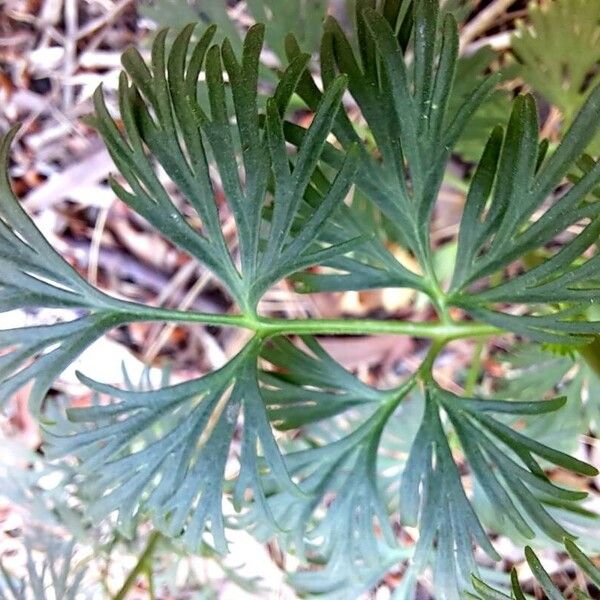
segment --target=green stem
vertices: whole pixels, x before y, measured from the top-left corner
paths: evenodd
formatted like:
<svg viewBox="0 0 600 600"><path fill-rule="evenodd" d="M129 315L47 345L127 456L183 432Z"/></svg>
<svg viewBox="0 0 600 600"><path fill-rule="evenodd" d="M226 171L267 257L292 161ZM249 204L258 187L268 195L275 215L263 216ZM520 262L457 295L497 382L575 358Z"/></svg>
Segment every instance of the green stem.
<svg viewBox="0 0 600 600"><path fill-rule="evenodd" d="M474 349L471 365L468 370L464 388L466 396L473 396L481 368L482 355L486 344L486 340L482 339L479 339Z"/></svg>
<svg viewBox="0 0 600 600"><path fill-rule="evenodd" d="M129 592L136 582L139 575L145 572L151 562L152 555L156 546L159 541L161 536L160 533L155 531L149 537L145 548L143 552L135 566L128 576L118 593L114 596L113 600L125 600Z"/></svg>
<svg viewBox="0 0 600 600"><path fill-rule="evenodd" d="M446 324L453 323L446 303L446 298L444 293L440 286L438 279L432 267L430 267L426 270L428 277L429 295L435 310L442 321L442 323Z"/></svg>
<svg viewBox="0 0 600 600"><path fill-rule="evenodd" d="M437 356L444 345L444 339L434 340L425 358L417 370L411 376L411 377L397 387L389 392L388 399L383 406L379 415L379 426L384 427L390 416L396 409L400 403L405 400L410 392L420 380L425 381L432 377L431 370L434 362Z"/></svg>
<svg viewBox="0 0 600 600"><path fill-rule="evenodd" d="M121 317L131 321L146 321L157 320L199 323L218 326L240 328L256 332L259 336L266 338L281 335L302 335L306 334L325 335L369 335L386 334L407 335L419 338L428 338L448 341L454 339L495 335L503 331L491 325L470 322L462 323L452 321L446 322L416 322L393 320L355 319L283 319L264 317L252 317L244 315L234 315L191 312L139 306L129 304L128 309ZM135 306L136 311L131 310Z"/></svg>
<svg viewBox="0 0 600 600"><path fill-rule="evenodd" d="M476 337L498 333L500 330L490 325L474 323L458 323L416 322L392 320L350 319L318 319L314 320L302 319L283 319L259 318L256 331L268 337L275 335L286 334L290 335L315 334L357 335L378 334L388 334L409 335L414 337L440 339L447 340L465 337Z"/></svg>
<svg viewBox="0 0 600 600"><path fill-rule="evenodd" d="M425 383L429 381L433 381L433 366L437 357L444 346L447 339L435 339L430 347L426 356L419 368L417 372L420 379Z"/></svg>
<svg viewBox="0 0 600 600"><path fill-rule="evenodd" d="M148 583L148 590L149 600L156 600L156 591L154 583L153 568L151 564L147 563L144 570Z"/></svg>
<svg viewBox="0 0 600 600"><path fill-rule="evenodd" d="M444 172L444 182L456 189L456 190L465 194L469 191L470 183L469 181L466 181L460 177L448 171Z"/></svg>
<svg viewBox="0 0 600 600"><path fill-rule="evenodd" d="M446 302L446 296L442 289L436 272L434 266L431 243L428 231L424 236L420 232L418 226L414 223L415 238L417 245L415 249L415 255L419 262L423 270L425 287L426 292L429 297L438 316L444 324L450 323L451 319Z"/></svg>

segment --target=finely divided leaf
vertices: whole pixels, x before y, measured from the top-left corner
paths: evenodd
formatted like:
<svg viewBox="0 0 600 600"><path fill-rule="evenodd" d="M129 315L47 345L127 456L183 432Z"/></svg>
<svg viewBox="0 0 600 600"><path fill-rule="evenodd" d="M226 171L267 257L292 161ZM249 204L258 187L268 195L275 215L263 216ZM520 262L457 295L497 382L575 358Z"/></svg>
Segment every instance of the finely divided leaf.
<svg viewBox="0 0 600 600"><path fill-rule="evenodd" d="M126 322L142 318L143 310L136 314L136 305L114 300L89 285L50 245L25 212L12 192L8 176L8 155L10 144L17 130L13 130L2 139L0 150L0 251L0 313L19 308L33 309L46 307L77 309L84 314L73 321L41 326L21 327L0 331L0 349L5 351L0 358L0 400L4 401L30 381L34 381L30 396L34 411L38 412L44 398L53 381L93 342L107 331Z"/></svg>
<svg viewBox="0 0 600 600"><path fill-rule="evenodd" d="M226 489L233 493L233 502L239 511L250 489L255 504L263 508L265 517L272 519L261 484L266 469L277 485L294 495L303 495L290 479L271 430L259 390L256 362L261 341L253 340L224 367L201 378L152 391L123 390L99 383L80 375L83 382L100 394L107 394L112 399L109 404L97 403L89 407L68 409L68 421L46 428L46 452L52 457L70 455L79 458L83 485L93 499L89 509L94 518L101 519L116 511L120 525L126 535L131 535L140 516L150 516L157 527L170 537L179 537L192 552L198 550L205 530L208 525L215 547L222 552L226 550L223 510L223 494ZM225 471L238 421L241 416L243 420L238 474L232 479ZM281 521L275 528L287 527Z"/></svg>
<svg viewBox="0 0 600 600"><path fill-rule="evenodd" d="M151 68L147 68L137 50L129 49L122 59L128 76L120 80L120 110L124 128L121 132L107 110L100 90L95 95L96 116L94 121L130 190L113 180L113 188L119 197L173 242L201 262L221 280L244 312L253 313L261 296L277 281L297 271L347 253L356 246L356 242L335 245L318 243L319 234L328 219L343 201L351 185L357 153L349 150L333 182L323 191L321 203L303 225L301 233L292 226L316 168L316 164L339 108L346 80L339 77L316 106L316 113L294 160L290 162L283 140L281 118L307 57L301 56L285 71L272 99L267 101L266 129L261 127L262 116L258 104L258 69L264 34L263 25L256 25L248 30L239 59L227 39L221 47L210 44L215 31L209 28L191 48L192 26L184 28L168 53L165 46L166 30L157 36L153 46ZM238 267L224 239L209 163L214 164L237 229L240 259ZM208 110L204 110L198 100L197 81L202 70L206 76ZM159 179L153 161L161 165L170 179L169 185ZM182 207L174 201L170 190L174 186L187 202ZM268 205L272 208L270 225L262 228ZM190 211L195 212L201 226L192 225ZM229 111L228 91L233 99L233 114ZM275 175L271 189L271 169ZM224 69L229 77L225 84Z"/></svg>
<svg viewBox="0 0 600 600"><path fill-rule="evenodd" d="M531 0L528 5L527 21L518 20L516 30L511 40L511 49L519 64L518 73L525 81L551 104L559 108L562 114L564 128L568 127L590 92L599 81L597 66L600 59L600 17L595 3L584 0L557 0L547 3ZM596 135L588 149L596 155L600 149L600 136Z"/></svg>
<svg viewBox="0 0 600 600"><path fill-rule="evenodd" d="M576 594L573 596L564 594L543 566L540 560L531 547L527 546L525 550L526 561L535 579L536 584L549 600L563 600L568 597L574 597L580 600L593 600L585 585L582 590L580 580L575 587L569 586L568 594ZM467 596L475 600L502 600L506 599L525 600L526 596L514 567L511 573L511 596L492 587L476 577L473 578L473 587L476 593ZM576 544L569 539L565 539L564 544L566 551L575 564L582 572L585 579L596 586L600 586L600 570L581 550Z"/></svg>
<svg viewBox="0 0 600 600"><path fill-rule="evenodd" d="M591 93L564 139L548 157L538 143L537 111L532 97L517 98L504 136L497 128L492 134L471 183L460 228L456 265L448 300L466 309L475 317L539 341L581 343L600 330L599 322L586 322L580 318L586 307L600 299L600 290L597 278L599 259L596 244L600 230L600 204L587 201L600 182L600 163L586 158L584 171L567 190L548 198L567 175L600 125L600 85ZM521 317L497 307L502 304L520 304L529 307L528 315ZM558 238L561 242L556 250L548 250Z"/></svg>
<svg viewBox="0 0 600 600"><path fill-rule="evenodd" d="M457 597L469 587L470 574L476 572L471 543L478 543L494 560L499 558L489 541L469 498L465 493L441 416L446 414L475 479L492 506L496 519L507 520L523 537L532 538L540 532L558 541L572 536L550 512L555 503L568 508L586 497L586 493L559 487L547 477L538 460L542 459L576 473L591 475L598 472L593 467L525 436L491 415L517 415L544 414L558 410L565 404L565 398L534 402L491 400L458 397L436 386L429 388L422 425L414 441L402 480L400 496L401 517L406 524L419 526L420 535L414 559L415 568L420 571L430 562L435 564L434 575L439 579L435 589L446 597Z"/></svg>
<svg viewBox="0 0 600 600"><path fill-rule="evenodd" d="M429 221L450 153L473 113L489 94L496 80L492 78L482 82L464 102L455 103L451 113L449 103L453 86L458 51L457 26L450 14L439 23L437 3L426 1L416 3L414 17L410 2L387 2L379 9L373 8L374 3L363 0L356 3L356 16L358 39L358 56L340 25L331 17L327 20L321 47L321 73L326 90L338 72L348 76L348 89L359 107L373 137L378 152L372 153L364 149L360 152L356 184L398 232L397 238L424 263L428 263ZM303 291L346 289L343 283L369 286L369 278L327 277L312 277ZM345 149L361 140L359 131L343 113L336 120L332 130ZM428 290L428 284L400 265L397 276L386 263L385 269L390 272L386 287L415 287ZM297 92L313 110L322 94L307 72L300 81ZM404 55L407 41L406 32L412 30L414 20L414 65L409 65ZM303 137L294 127L284 129L288 140L298 144ZM339 159L331 148L324 148L323 159L337 166ZM299 46L291 38L288 42L288 58L293 59L299 55ZM438 50L435 40L439 29L443 41ZM385 281L384 275L378 278L374 272L370 281ZM363 267L359 263L355 270L359 273ZM400 21L398 36L395 28Z"/></svg>

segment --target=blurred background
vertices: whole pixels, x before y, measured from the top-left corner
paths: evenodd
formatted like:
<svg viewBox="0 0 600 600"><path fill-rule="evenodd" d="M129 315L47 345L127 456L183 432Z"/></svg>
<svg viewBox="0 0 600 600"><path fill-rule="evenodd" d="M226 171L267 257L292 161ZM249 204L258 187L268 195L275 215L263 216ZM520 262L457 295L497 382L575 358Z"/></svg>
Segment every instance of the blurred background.
<svg viewBox="0 0 600 600"><path fill-rule="evenodd" d="M255 21L268 22L263 87L273 87L277 65L285 64L284 37L294 31L304 49L317 55L321 23L329 12L350 30L354 6L348 0L153 0L0 0L0 132L19 122L21 126L12 149L10 169L15 191L52 245L91 282L117 296L155 305L226 313L232 306L218 282L115 198L106 181L114 165L96 133L80 119L92 111L91 94L101 84L114 111L121 53L132 44L146 56L157 29L195 22L214 23L239 49L244 31ZM124 540L111 523L88 523L83 512L67 465L49 465L39 451L40 435L22 394L17 396L0 419L0 596L10 598L11 585L24 598L119 598L129 577L134 579L126 598L195 599L298 598L282 574L297 567L297 560L274 545L263 545L241 530L232 541L231 555L222 560L207 547L203 556L190 557L162 541L149 567L142 554L149 534L143 526L134 540ZM451 271L455 247L454 239L472 166L492 126L507 122L512 97L519 91L533 91L538 101L543 135L555 144L600 75L600 0L448 0L440 4L459 19L461 57L453 99L458 104L487 72L501 71L502 84L474 117L451 162L432 227L441 278ZM209 328L138 323L116 330L90 347L53 387L55 401L87 405L90 392L75 378L75 369L104 382L122 383L125 375L138 386L158 385L168 369L171 381L180 381L218 368L239 346L241 332ZM537 347L521 347L508 353L500 340L489 348L464 342L450 344L436 374L448 388L464 389L477 384L491 394L501 376L514 395L542 394L566 376L569 393L578 398L589 392L589 381L575 358ZM426 320L432 313L426 301L412 290L385 290L300 296L284 282L265 295L260 308L263 313L298 317L388 317ZM353 340L322 339L326 351L365 380L384 387L419 363L422 348L412 339L380 336ZM568 433L575 446L586 444L600 464L600 454L594 433L600 419L574 411L539 432L550 445L560 445ZM16 311L0 314L0 329L72 318L66 310ZM376 585L367 597L388 599L401 579L400 565ZM298 102L294 118L303 125L311 117ZM388 246L407 264L412 259L389 239ZM507 540L499 540L504 555L519 561ZM224 220L225 235L235 244L233 220ZM556 573L561 573L561 555L548 557ZM600 144L597 138L588 150L597 156ZM421 598L432 597L425 583ZM355 106L347 109L361 122ZM368 215L378 228L377 215ZM565 571L565 590L571 576Z"/></svg>

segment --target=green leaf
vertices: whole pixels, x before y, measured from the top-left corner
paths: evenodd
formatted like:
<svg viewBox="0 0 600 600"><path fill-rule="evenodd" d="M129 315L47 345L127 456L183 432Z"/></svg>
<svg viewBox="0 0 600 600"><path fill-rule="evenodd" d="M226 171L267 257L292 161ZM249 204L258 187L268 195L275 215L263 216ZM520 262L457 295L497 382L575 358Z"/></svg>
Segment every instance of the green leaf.
<svg viewBox="0 0 600 600"><path fill-rule="evenodd" d="M354 240L352 252L323 262L323 266L328 268L328 273L302 272L291 276L297 284L296 290L303 293L321 291L333 291L377 288L394 286L401 287L411 287L422 290L426 290L423 278L400 264L385 245L385 241L378 237L369 223L365 221L355 208L355 191L351 208L343 205L333 214L319 234L318 239L334 246ZM299 211L299 220L291 227L293 231L302 229L306 221L323 201L323 194L331 185L327 176L321 169L317 169L308 188ZM298 146L304 138L307 130L286 121L283 126L286 139ZM324 150L337 165L342 165L343 153L326 144ZM354 178L361 176L355 173Z"/></svg>
<svg viewBox="0 0 600 600"><path fill-rule="evenodd" d="M106 332L114 327L131 320L109 312L105 314L89 315L66 322L53 325L16 328L0 331L0 347L10 350L0 358L0 375L2 379L0 386L1 399L5 401L30 381L34 382L29 396L34 412L38 413L44 398L55 379L92 343ZM29 358L37 358L33 363L29 363Z"/></svg>
<svg viewBox="0 0 600 600"><path fill-rule="evenodd" d="M84 562L75 560L75 540L65 541L42 530L26 534L25 544L26 558L26 577L10 573L9 569L0 560L0 597L4 600L28 600L33 597L37 600L48 600L52 598L59 597L65 600L73 600L92 597L83 584L84 578L88 569ZM43 551L43 559L41 565L37 554Z"/></svg>
<svg viewBox="0 0 600 600"><path fill-rule="evenodd" d="M468 574L476 570L471 548L472 542L476 540L489 556L497 560L499 556L489 541L464 491L446 436L435 400L428 394L426 398L426 407L421 427L414 441L402 479L400 491L400 509L403 522L418 525L420 534L413 560L417 572L421 572L431 561L435 564L436 590L448 597L458 597L459 590L466 588Z"/></svg>
<svg viewBox="0 0 600 600"><path fill-rule="evenodd" d="M359 35L359 56L355 55L351 44L339 24L330 17L326 24L321 49L322 78L327 88L336 71L347 75L349 91L357 103L375 141L381 160L366 151L361 151L356 184L398 230L402 242L423 262L428 263L428 223L450 153L473 113L491 91L496 79L485 80L464 102L455 104L454 112L450 113L448 103L453 85L457 54L457 28L452 16L447 15L440 25L435 2L418 2L415 14L417 36L414 43L415 67L409 70L404 57L404 45L398 41L392 25L399 14L410 15L406 2L386 3L378 12L367 2L357 2L357 31ZM341 144L346 148L360 140L359 132L343 114L337 120L333 130ZM307 73L299 84L298 93L313 109L322 93ZM404 281L390 281L389 286L415 286L414 277L407 273ZM299 54L298 43L288 40L288 57L292 59ZM285 136L296 144L302 137L294 129L288 129ZM333 289L334 284L343 280L323 280L324 289ZM442 42L439 52L435 45L435 33L441 31ZM329 149L325 149L323 159L337 161ZM318 289L319 281L313 278L309 289ZM412 22L412 17L402 17L403 22Z"/></svg>
<svg viewBox="0 0 600 600"><path fill-rule="evenodd" d="M4 351L0 359L0 400L4 401L29 382L33 382L29 397L34 412L39 415L42 403L54 380L90 345L109 330L131 322L173 318L180 319L190 318L184 313L167 311L112 298L91 286L52 248L22 208L10 187L7 168L10 143L16 132L14 128L0 143L0 164L5 165L0 174L0 265L2 272L0 283L0 313L19 308L31 309L44 308L66 308L74 311L76 316L72 320L49 325L21 327L0 331L0 348ZM216 315L205 315L210 321Z"/></svg>
<svg viewBox="0 0 600 600"><path fill-rule="evenodd" d="M311 51L317 48L321 24L326 14L328 0L299 0L283 5L275 0L249 0L246 5L254 21L267 24L266 42L269 48L280 57L284 56L285 38L291 31L299 38L304 46ZM228 15L228 5L219 0L160 0L140 7L140 12L163 27L171 27L179 29L192 22L217 25L222 37L228 38L237 52L241 49L243 42L236 21Z"/></svg>
<svg viewBox="0 0 600 600"><path fill-rule="evenodd" d="M11 190L7 169L10 144L16 132L16 127L3 138L0 147L0 267L2 274L0 285L0 313L19 308L41 308L45 307L77 309L84 315L72 321L48 325L16 328L0 331L0 348L7 351L0 358L0 400L4 401L30 381L34 382L30 394L30 401L35 412L39 413L40 406L53 381L68 367L83 350L108 330L127 322L140 319L141 315L135 315L136 305L114 300L87 284L72 267L55 252L25 212Z"/></svg>
<svg viewBox="0 0 600 600"><path fill-rule="evenodd" d="M331 463L329 458L327 467L317 451L311 456L313 464L323 471L316 491L321 502L328 485L333 485L333 478L337 479L336 497L330 505L324 518L308 534L308 551L320 559L326 561L326 567L317 574L309 571L295 574L294 583L298 589L316 593L321 593L334 590L342 584L347 584L347 577L356 582L367 579L369 571L379 571L381 561L388 562L393 552L395 541L388 514L380 494L377 481L376 460L379 441L377 431L371 431L368 436L365 432L360 443L353 439L353 450L345 457L339 454L337 462ZM380 532L375 534L375 527L380 527ZM345 473L345 477L340 478L340 472Z"/></svg>
<svg viewBox="0 0 600 600"><path fill-rule="evenodd" d="M336 362L313 338L303 337L307 352L283 338L278 338L267 344L260 355L267 360L277 369L262 372L260 378L263 385L262 393L271 422L280 429L287 430L325 419L346 411L353 407L373 403L382 403L388 394L366 385Z"/></svg>
<svg viewBox="0 0 600 600"><path fill-rule="evenodd" d="M527 20L518 22L516 31L511 40L511 48L519 63L519 75L551 104L559 108L564 118L564 128L568 127L589 94L599 81L597 67L600 57L597 41L600 34L600 19L595 6L585 0L556 0L550 3L543 3L532 0L528 3ZM596 155L600 149L600 138L597 134L591 143L590 151Z"/></svg>
<svg viewBox="0 0 600 600"><path fill-rule="evenodd" d="M245 313L253 313L262 294L280 279L317 263L348 252L353 245L315 246L315 241L328 218L343 200L350 187L356 160L355 153L349 151L335 179L323 192L320 206L305 224L301 233L292 234L292 224L315 171L317 160L339 108L345 82L343 77L336 80L316 108L316 114L290 170L281 132L281 113L290 97L290 88L299 76L299 67L306 59L301 57L286 70L272 100L268 102L267 131L261 130L258 103L258 67L264 32L263 25L255 25L247 32L240 61L227 39L221 48L210 44L214 31L210 28L194 46L189 59L192 28L188 27L180 33L168 54L165 48L166 31L157 36L153 46L151 71L146 67L136 50L128 49L122 60L132 84L123 76L120 85L120 108L125 130L123 136L108 113L99 90L95 97L97 117L95 123L131 192L113 181L113 188L120 198L138 212L169 239L202 263L221 279ZM208 164L209 159L214 162L237 228L241 266L236 267L224 239ZM156 159L202 222L201 232L191 226L186 211L178 208L156 174L152 158ZM264 238L261 223L265 207L270 201L269 187L271 164L275 172L272 221ZM198 104L196 82L203 67L206 73L209 107L208 115ZM223 68L227 71L234 109L236 136L231 126ZM243 173L238 164L237 153L241 155Z"/></svg>
<svg viewBox="0 0 600 600"><path fill-rule="evenodd" d="M477 577L473 576L472 581L473 587L476 593L476 594L467 593L467 597L471 600L511 600L513 597L503 593L493 588Z"/></svg>
<svg viewBox="0 0 600 600"><path fill-rule="evenodd" d="M153 20L163 28L181 29L190 23L202 23L206 25L214 24L218 27L221 36L230 39L238 51L242 45L242 38L233 20L229 18L227 7L224 3L213 0L200 4L181 0L161 0L140 6L140 13Z"/></svg>
<svg viewBox="0 0 600 600"><path fill-rule="evenodd" d="M540 415L558 410L566 403L564 398L534 402L520 402L461 398L430 384L426 398L426 409L419 432L415 438L401 483L400 502L401 518L406 524L419 527L420 534L413 562L417 571L423 570L428 563L433 563L437 591L449 597L455 597L469 587L470 573L477 573L470 545L475 542L497 561L499 557L489 541L469 498L465 493L441 416L443 411L448 417L474 478L483 491L494 512L495 518L500 524L506 519L523 537L532 538L540 531L558 541L570 535L550 513L547 505L559 498L568 505L583 499L587 494L560 488L547 478L534 455L577 473L591 474L597 472L593 467L526 437L488 414Z"/></svg>
<svg viewBox="0 0 600 600"><path fill-rule="evenodd" d="M20 307L35 307L41 304L50 307L94 307L108 302L108 298L87 284L52 248L21 207L13 193L7 174L10 144L19 128L13 128L2 140L0 148L0 162L2 166L0 177L0 257L3 277L0 292L0 305L4 311Z"/></svg>
<svg viewBox="0 0 600 600"><path fill-rule="evenodd" d="M501 146L499 130L495 130L487 145L471 185L461 223L456 265L449 301L467 309L475 317L539 341L585 343L586 335L597 333L600 327L597 322L583 322L578 318L586 306L597 301L599 293L598 283L594 278L599 260L596 252L591 252L600 231L600 206L586 201L586 197L599 184L600 163L587 164L586 173L564 193L549 203L547 197L561 182L583 151L586 143L599 127L600 85L592 92L563 140L552 154L540 162L535 104L529 96L516 100ZM520 317L495 309L500 302L527 305L530 314ZM548 256L547 246L571 227L583 224L574 235L569 234L558 250ZM515 267L518 261L534 263L527 269L521 264L517 273L507 278L507 269Z"/></svg>
<svg viewBox="0 0 600 600"><path fill-rule="evenodd" d="M279 486L293 494L302 494L290 479L271 431L259 389L256 362L261 342L253 340L224 367L201 378L153 391L129 391L102 384L80 375L80 380L100 394L106 394L114 400L108 404L97 403L91 407L68 409L68 421L46 428L46 453L53 457L68 455L78 457L85 487L93 500L88 509L93 518L101 519L116 511L120 526L126 535L131 535L140 516L150 515L155 525L169 537L179 538L193 552L199 548L204 530L208 524L216 548L223 553L227 546L224 527L222 499L225 486L233 485L235 507L241 509L247 490L252 490L254 502L263 507L266 518L273 518L266 504L260 480L266 468ZM241 444L240 469L234 481L226 482L225 469L236 425L241 416L244 422ZM263 454L259 457L259 443Z"/></svg>
<svg viewBox="0 0 600 600"><path fill-rule="evenodd" d="M535 577L550 600L563 600L563 596L558 588L553 583L550 577L533 551L530 547L525 547L525 555L528 563Z"/></svg>
<svg viewBox="0 0 600 600"><path fill-rule="evenodd" d="M566 598L554 582L531 547L527 546L525 550L525 557L537 584L548 600L562 600ZM510 598L518 600L525 600L526 596L520 583L515 568L511 574L511 587L512 595L509 596L491 587L475 577L472 585L478 594L470 595L475 600L492 600ZM588 557L570 540L566 539L564 543L566 551L590 582L597 586L600 582L600 571ZM581 600L591 600L591 596L586 593L578 585L569 592Z"/></svg>
<svg viewBox="0 0 600 600"><path fill-rule="evenodd" d="M481 155L481 151L491 131L498 126L506 126L511 112L511 96L502 89L496 89L490 95L479 107L475 112L456 143L455 152L465 159L471 162L477 162ZM493 65L497 55L491 48L487 46L468 56L461 56L457 62L455 81L449 101L449 113L453 114L458 108L471 94L481 81L487 77L486 73L491 70L495 71ZM508 73L502 73L502 78L506 77Z"/></svg>
<svg viewBox="0 0 600 600"><path fill-rule="evenodd" d="M597 587L600 587L600 570L580 549L573 541L566 539L565 542L565 547L568 553L587 578Z"/></svg>
<svg viewBox="0 0 600 600"><path fill-rule="evenodd" d="M568 178L571 183L576 184L588 173L594 169L596 163L592 157L588 154L583 154L577 162L576 166L577 170L569 173ZM591 191L589 196L587 199L588 202L596 202L600 197L600 186Z"/></svg>
<svg viewBox="0 0 600 600"><path fill-rule="evenodd" d="M279 340L268 352L267 357L286 369L273 384L283 380L291 385L300 379L308 388L319 390L310 396L302 387L295 397L307 398L316 405L303 423L305 427L327 418L332 419L315 432L314 440L307 448L289 451L284 458L290 474L306 493L304 497L294 496L279 487L268 477L266 481L267 503L275 517L286 521L288 543L301 556L306 554L310 562L323 568L303 570L293 575L293 583L298 589L312 594L359 593L375 583L392 564L407 557L408 550L398 547L391 528L389 513L381 488L382 476L378 469L379 451L385 440L384 428L394 408L413 388L415 381L411 378L393 391L381 392L364 385L338 365L334 365L331 359L315 341L307 338L303 340L312 355ZM350 415L357 410L358 403L335 400L336 395L345 398L352 394L359 398L365 409L349 433L344 427L339 438L335 433L333 415ZM283 388L283 394L277 396L266 391L267 402L280 398L276 416L286 425L298 418L295 406L287 402L286 391L290 388ZM273 532L253 511L241 518L240 524L252 528L261 539L268 539ZM304 430L307 439L312 437L310 428ZM329 408L333 402L338 402L334 410ZM271 386L271 377L264 382Z"/></svg>
<svg viewBox="0 0 600 600"><path fill-rule="evenodd" d="M126 390L80 377L96 394L93 406L72 409L45 427L48 454L76 457L93 519L117 513L122 529L130 535L142 517L195 552L207 538L220 551L226 550L227 526L245 526L264 540L273 536L310 563L293 577L299 589L308 593L358 596L395 562L410 558L400 595L407 597L416 590L416 577L432 565L436 595L446 599L493 592L476 572L474 546L499 559L482 522L482 496L492 509L498 528L518 537L571 538L597 525L597 518L579 503L586 494L554 484L545 470L559 468L592 478L597 469L565 453L559 444L543 443L529 423L572 418L573 400L581 397L582 367L557 398L541 401L524 393L511 400L456 396L434 384L431 365L450 338L508 331L550 344L589 344L600 332L589 306L600 299L597 242L600 226L600 204L595 202L600 166L583 153L598 128L600 87L591 92L563 140L552 152L539 140L537 108L531 95L516 99L505 130L493 129L470 186L458 239L457 264L449 290L437 273L430 236L431 219L450 155L502 75L477 82L453 104L459 43L454 17L441 15L436 1L357 1L355 45L333 18L327 20L320 50L322 91L307 69L309 59L292 37L286 40L290 63L264 104L261 99L260 60L266 31L262 25L251 26L241 45L227 40L216 46L212 27L196 40L193 26L184 27L167 50L167 31L157 33L148 66L134 48L125 52L119 90L119 119L110 114L100 89L95 95L96 124L120 172L111 181L116 194L167 238L205 266L223 283L242 314L212 315L155 309L113 299L89 286L55 254L25 215L4 178L0 211L1 309L46 306L76 310L74 322L0 332L2 391L10 394L32 378L38 404L59 372L96 337L123 323L157 319L229 325L253 330L254 338L222 368L192 381L155 390ZM290 276L302 291L411 287L429 294L440 321L418 325L393 321L387 330L422 332L435 342L420 367L400 387L376 390L337 363L314 338L282 338L297 333L362 332L359 320L285 320L257 316L257 304L269 287ZM296 91L315 114L307 128L286 122L286 109ZM419 527L415 547L400 547L389 517L396 509L405 524ZM401 264L386 245L399 242L417 260L419 275ZM220 219L230 214L237 234L235 251L227 244ZM498 327L456 322L457 306L472 318ZM424 411L410 397L418 382L425 392ZM341 109L346 88L361 113ZM363 332L386 331L387 325L369 321ZM295 435L274 436L270 423L283 430L298 429ZM473 486L463 486L462 466L469 468Z"/></svg>

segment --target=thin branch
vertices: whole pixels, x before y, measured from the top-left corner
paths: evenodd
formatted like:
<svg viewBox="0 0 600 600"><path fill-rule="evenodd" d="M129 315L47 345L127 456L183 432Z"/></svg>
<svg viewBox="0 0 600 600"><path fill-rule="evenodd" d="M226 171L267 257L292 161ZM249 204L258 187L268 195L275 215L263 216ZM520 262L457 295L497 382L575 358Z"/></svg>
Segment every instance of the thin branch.
<svg viewBox="0 0 600 600"><path fill-rule="evenodd" d="M464 26L461 31L459 43L460 52L462 53L467 45L483 33L490 27L493 26L495 21L501 16L503 12L513 4L516 0L494 0L473 19Z"/></svg>
<svg viewBox="0 0 600 600"><path fill-rule="evenodd" d="M119 300L117 305L121 310L116 313L131 322L154 321L190 322L245 329L256 332L259 336L266 338L282 335L302 335L306 334L329 335L370 335L385 334L408 335L419 338L428 338L447 341L462 338L488 336L504 333L502 329L486 324L469 322L463 323L453 321L443 322L417 322L393 320L359 319L285 319L236 315L189 312L139 305Z"/></svg>
<svg viewBox="0 0 600 600"><path fill-rule="evenodd" d="M125 600L129 592L135 584L139 575L146 572L156 546L161 537L160 533L155 531L149 536L147 544L144 550L133 569L129 574L122 587L114 597L113 600Z"/></svg>

